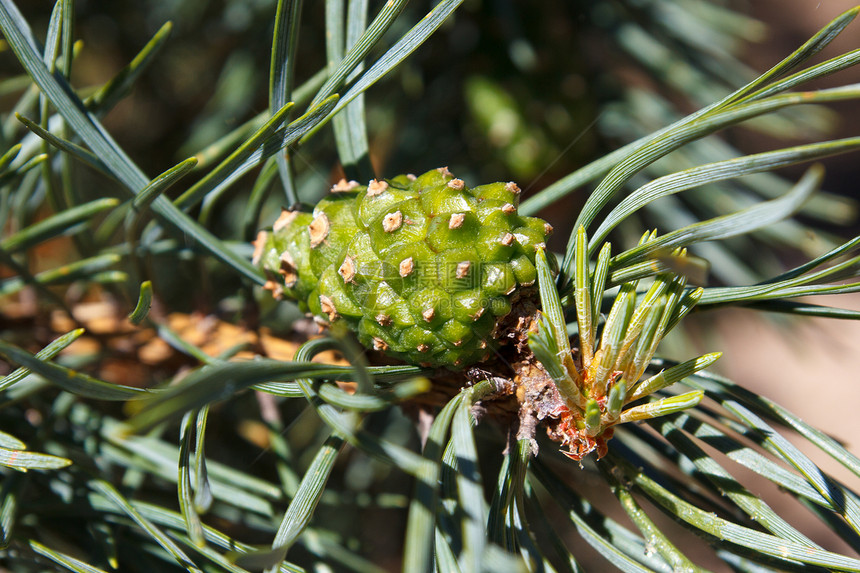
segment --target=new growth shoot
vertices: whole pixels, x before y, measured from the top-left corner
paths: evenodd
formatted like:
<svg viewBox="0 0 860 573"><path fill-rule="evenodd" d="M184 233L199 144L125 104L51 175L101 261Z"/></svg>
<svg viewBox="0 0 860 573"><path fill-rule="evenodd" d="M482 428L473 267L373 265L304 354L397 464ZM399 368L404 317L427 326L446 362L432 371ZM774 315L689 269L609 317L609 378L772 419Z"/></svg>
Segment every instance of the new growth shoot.
<svg viewBox="0 0 860 573"><path fill-rule="evenodd" d="M657 272L647 289L641 284L646 277L621 283L598 337L599 315L609 269L611 248L608 242L601 248L593 271L589 272L587 236L584 227L577 230L575 251L574 299L578 332L578 348L571 348L561 301L544 250L539 248L536 260L542 309L537 321L537 328L529 334L529 347L555 384L561 399L550 415L558 419L557 431L568 457L579 461L596 449L598 458L606 454L608 442L618 424L665 416L697 405L703 397L703 391L695 391L634 404L712 364L720 357L720 353L707 354L664 370L645 380L643 376L660 342L701 297L702 288L686 288L686 277L672 272ZM640 246L657 239L654 232L643 235ZM675 258L686 258L685 249L677 249L670 254Z"/></svg>

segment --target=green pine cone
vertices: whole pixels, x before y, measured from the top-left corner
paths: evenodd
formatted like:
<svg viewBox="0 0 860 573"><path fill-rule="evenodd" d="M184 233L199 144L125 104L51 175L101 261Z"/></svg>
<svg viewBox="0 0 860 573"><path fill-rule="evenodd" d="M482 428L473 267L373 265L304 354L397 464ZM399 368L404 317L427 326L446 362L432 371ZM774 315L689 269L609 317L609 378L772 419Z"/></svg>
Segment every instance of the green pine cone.
<svg viewBox="0 0 860 573"><path fill-rule="evenodd" d="M357 335L362 344L414 364L461 368L486 359L499 342L497 325L523 298L537 302L535 264L536 247L543 246L552 227L541 219L517 215L520 189L513 183L495 183L470 189L443 167L418 176L402 175L386 181L373 180L366 186L341 180L311 213L284 211L270 232L261 232L255 245L254 263L262 266L269 279L266 287L277 299L285 295L297 301L301 309L326 322L344 321Z"/></svg>

